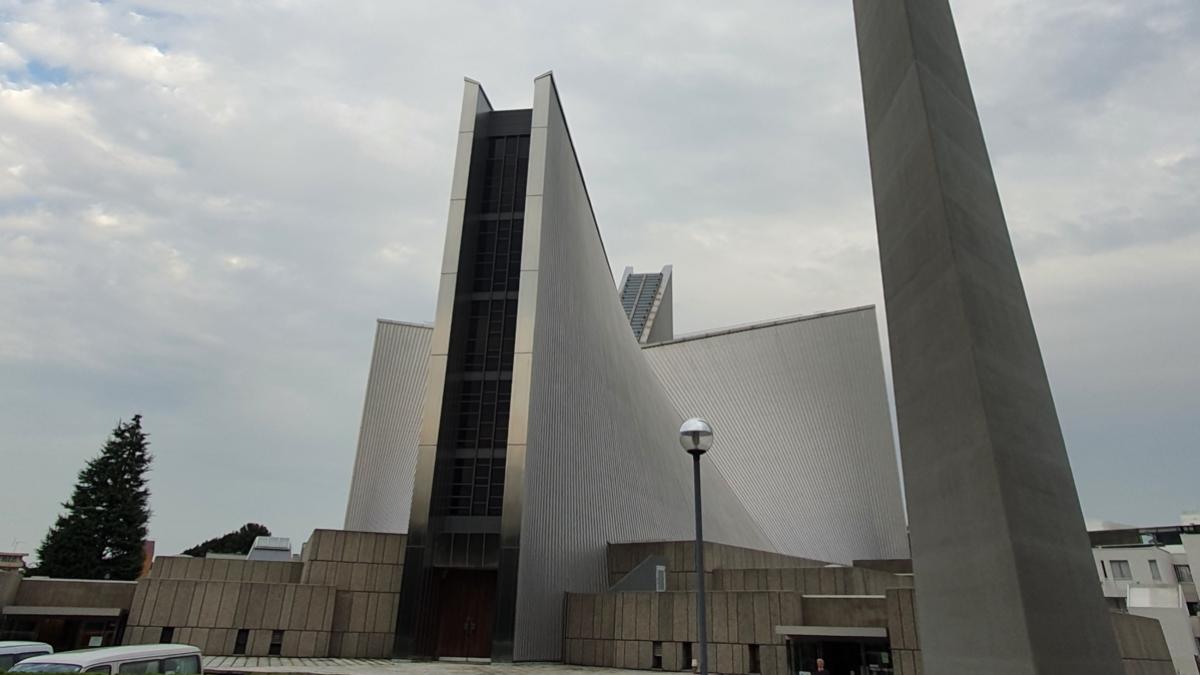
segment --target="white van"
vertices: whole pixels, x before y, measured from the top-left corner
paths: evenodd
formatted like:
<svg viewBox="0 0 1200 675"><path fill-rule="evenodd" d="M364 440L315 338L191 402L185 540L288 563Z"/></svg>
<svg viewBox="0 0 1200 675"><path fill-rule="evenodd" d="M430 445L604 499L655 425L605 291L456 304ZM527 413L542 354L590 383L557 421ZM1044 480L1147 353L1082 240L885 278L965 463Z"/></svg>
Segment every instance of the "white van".
<svg viewBox="0 0 1200 675"><path fill-rule="evenodd" d="M67 672L93 673L107 675L203 675L201 650L193 646L177 644L152 644L105 647L64 652L29 658L10 668L9 673Z"/></svg>
<svg viewBox="0 0 1200 675"><path fill-rule="evenodd" d="M6 671L22 660L36 656L54 653L53 647L45 643L28 641L0 641L0 672Z"/></svg>

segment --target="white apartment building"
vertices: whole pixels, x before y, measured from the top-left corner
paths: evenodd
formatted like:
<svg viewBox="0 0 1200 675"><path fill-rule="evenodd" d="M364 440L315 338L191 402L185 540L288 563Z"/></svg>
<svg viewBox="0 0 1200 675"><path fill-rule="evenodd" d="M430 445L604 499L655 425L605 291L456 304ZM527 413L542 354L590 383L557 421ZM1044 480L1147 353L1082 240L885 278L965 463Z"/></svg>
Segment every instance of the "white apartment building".
<svg viewBox="0 0 1200 675"><path fill-rule="evenodd" d="M1133 528L1090 532L1097 572L1106 599L1114 610L1156 619L1160 622L1177 671L1181 675L1200 675L1200 604L1195 581L1200 574L1200 525L1192 523L1180 526L1153 528Z"/></svg>

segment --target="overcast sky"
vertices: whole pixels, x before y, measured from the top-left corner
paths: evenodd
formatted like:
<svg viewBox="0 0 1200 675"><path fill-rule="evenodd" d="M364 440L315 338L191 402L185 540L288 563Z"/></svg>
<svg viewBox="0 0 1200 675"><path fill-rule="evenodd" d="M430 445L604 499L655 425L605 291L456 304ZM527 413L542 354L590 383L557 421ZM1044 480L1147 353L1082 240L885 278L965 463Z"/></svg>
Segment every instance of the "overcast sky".
<svg viewBox="0 0 1200 675"><path fill-rule="evenodd" d="M0 548L34 549L71 490L77 472L119 420L141 412L154 452L151 535L166 554L255 520L299 544L313 528L342 525L376 319L432 320L463 75L480 80L497 108L529 107L534 76L553 68L612 265L675 266L676 330L688 331L882 301L850 0L766 2L190 2L0 2ZM964 50L1086 515L1136 524L1174 524L1181 510L1200 509L1200 290L1200 5L1194 0L959 0L954 3Z"/></svg>

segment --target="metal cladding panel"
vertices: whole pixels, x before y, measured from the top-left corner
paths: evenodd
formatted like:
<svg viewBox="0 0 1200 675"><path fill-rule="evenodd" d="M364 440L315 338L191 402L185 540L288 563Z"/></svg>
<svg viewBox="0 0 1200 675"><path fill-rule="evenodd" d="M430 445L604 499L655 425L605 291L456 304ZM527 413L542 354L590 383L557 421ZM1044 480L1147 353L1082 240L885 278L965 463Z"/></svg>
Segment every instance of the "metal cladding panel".
<svg viewBox="0 0 1200 675"><path fill-rule="evenodd" d="M344 528L354 531L405 533L408 527L432 327L380 320L378 324Z"/></svg>
<svg viewBox="0 0 1200 675"><path fill-rule="evenodd" d="M676 441L681 416L645 360L622 309L557 96L552 89L548 103L541 227L525 464L514 660L557 660L561 658L563 592L601 592L606 586L606 542L613 541L688 539L694 537L691 459ZM773 548L711 462L704 460L705 533L708 540L766 550Z"/></svg>
<svg viewBox="0 0 1200 675"><path fill-rule="evenodd" d="M706 456L719 470L780 553L849 564L854 559L907 557L908 549L900 484L874 307L861 308L710 334L646 347L643 352L678 408L704 417L714 426L715 444Z"/></svg>

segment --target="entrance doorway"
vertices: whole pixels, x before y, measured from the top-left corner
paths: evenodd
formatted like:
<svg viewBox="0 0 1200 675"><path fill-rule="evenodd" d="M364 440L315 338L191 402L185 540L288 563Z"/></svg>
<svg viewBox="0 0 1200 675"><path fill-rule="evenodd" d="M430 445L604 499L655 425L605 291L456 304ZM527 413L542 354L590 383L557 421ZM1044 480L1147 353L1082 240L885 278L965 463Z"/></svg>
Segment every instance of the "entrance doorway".
<svg viewBox="0 0 1200 675"><path fill-rule="evenodd" d="M492 646L492 630L495 611L496 571L492 570L470 570L449 569L437 571L439 614L437 641L435 653L436 658L469 658L490 659Z"/></svg>
<svg viewBox="0 0 1200 675"><path fill-rule="evenodd" d="M893 671L888 640L857 637L835 637L791 636L788 640L789 661L792 673L811 673L816 671L816 658L824 659L826 670L833 675L891 675Z"/></svg>

